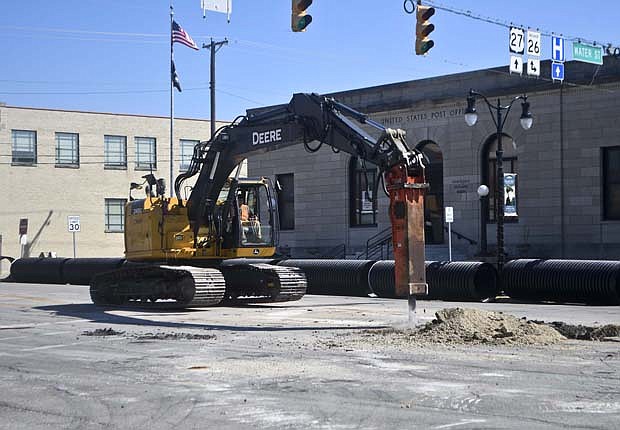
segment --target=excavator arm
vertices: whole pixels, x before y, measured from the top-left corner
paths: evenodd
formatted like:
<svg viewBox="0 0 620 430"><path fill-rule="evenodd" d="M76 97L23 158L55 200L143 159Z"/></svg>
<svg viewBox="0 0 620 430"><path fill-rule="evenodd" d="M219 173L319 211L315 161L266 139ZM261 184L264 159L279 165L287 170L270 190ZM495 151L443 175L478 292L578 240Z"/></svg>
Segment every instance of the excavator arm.
<svg viewBox="0 0 620 430"><path fill-rule="evenodd" d="M343 151L378 166L390 198L390 219L392 225L397 295L413 297L413 294L426 294L424 259L424 227L423 206L424 192L427 187L422 153L407 146L404 131L387 128L349 107L333 99L316 94L299 93L294 95L289 103L265 112L251 113L218 130L211 140L197 145L188 171L180 175L175 182L175 190L178 200L182 201L180 192L183 181L195 175L199 175L187 202L187 213L195 238L201 226L217 227L214 217L218 195L234 169L247 157L303 143L309 151L318 150L319 145L326 144L336 152ZM362 124L377 131L378 137L374 137L363 129ZM318 142L312 149L310 142Z"/></svg>

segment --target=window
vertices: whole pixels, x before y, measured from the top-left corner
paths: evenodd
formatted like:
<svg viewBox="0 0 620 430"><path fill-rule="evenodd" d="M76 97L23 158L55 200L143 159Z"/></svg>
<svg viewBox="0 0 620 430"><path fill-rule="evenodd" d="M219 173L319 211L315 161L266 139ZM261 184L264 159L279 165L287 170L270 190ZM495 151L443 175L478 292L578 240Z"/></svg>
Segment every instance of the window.
<svg viewBox="0 0 620 430"><path fill-rule="evenodd" d="M180 170L183 171L187 171L189 168L192 159L194 148L200 142L197 140L192 140L180 139L180 159L181 157Z"/></svg>
<svg viewBox="0 0 620 430"><path fill-rule="evenodd" d="M620 146L603 148L603 170L603 219L608 220L620 220Z"/></svg>
<svg viewBox="0 0 620 430"><path fill-rule="evenodd" d="M79 138L77 133L57 133L55 134L56 144L56 167L79 167Z"/></svg>
<svg viewBox="0 0 620 430"><path fill-rule="evenodd" d="M417 145L417 149L421 151L425 157L424 162L426 166L425 175L430 188L425 192L424 201L425 235L425 240L427 244L440 244L444 243L444 229L443 214L444 210L443 199L443 155L440 147L434 141L426 140L421 142Z"/></svg>
<svg viewBox="0 0 620 430"><path fill-rule="evenodd" d="M287 174L282 174L276 175L276 188L278 204L279 221L280 229L283 230L294 230L295 226L294 190L294 173L289 173Z"/></svg>
<svg viewBox="0 0 620 430"><path fill-rule="evenodd" d="M37 160L37 136L35 131L19 130L12 130L12 163L28 165L36 164Z"/></svg>
<svg viewBox="0 0 620 430"><path fill-rule="evenodd" d="M124 218L126 199L105 199L105 232L124 232Z"/></svg>
<svg viewBox="0 0 620 430"><path fill-rule="evenodd" d="M350 183L349 192L349 199L350 227L367 226L376 226L376 219L377 209L376 200L372 194L377 174L376 166L352 156L349 165L349 179Z"/></svg>
<svg viewBox="0 0 620 430"><path fill-rule="evenodd" d="M483 154L484 160L483 164L486 168L483 167L482 178L482 182L488 186L489 190L488 198L485 203L488 208L488 221L496 222L497 218L496 211L498 207L497 176L497 159L496 155L497 147L497 140L495 134L488 139L486 146L486 153ZM504 173L518 173L518 163L516 147L512 138L506 135L502 135L502 147L503 151L502 162ZM503 219L508 222L518 220L518 216L510 216Z"/></svg>
<svg viewBox="0 0 620 430"><path fill-rule="evenodd" d="M136 149L136 164L135 166L137 170L153 170L157 168L156 153L156 139L148 137L135 137Z"/></svg>
<svg viewBox="0 0 620 430"><path fill-rule="evenodd" d="M104 135L104 168L109 169L126 169L127 165L126 136L122 136Z"/></svg>

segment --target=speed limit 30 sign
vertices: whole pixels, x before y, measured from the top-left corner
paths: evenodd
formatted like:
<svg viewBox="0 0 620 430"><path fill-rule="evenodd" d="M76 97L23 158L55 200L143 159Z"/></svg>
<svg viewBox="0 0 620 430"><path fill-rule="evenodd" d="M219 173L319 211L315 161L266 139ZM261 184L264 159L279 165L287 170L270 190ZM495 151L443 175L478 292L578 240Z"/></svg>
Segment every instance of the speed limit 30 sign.
<svg viewBox="0 0 620 430"><path fill-rule="evenodd" d="M73 233L81 231L80 230L80 216L78 215L71 215L73 216L68 216L68 231Z"/></svg>

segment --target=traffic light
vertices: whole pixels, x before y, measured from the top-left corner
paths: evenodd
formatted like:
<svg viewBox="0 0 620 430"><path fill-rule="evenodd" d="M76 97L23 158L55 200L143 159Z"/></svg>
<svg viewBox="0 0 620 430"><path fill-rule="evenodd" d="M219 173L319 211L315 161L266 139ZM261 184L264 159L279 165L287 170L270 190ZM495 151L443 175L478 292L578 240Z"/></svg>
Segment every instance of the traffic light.
<svg viewBox="0 0 620 430"><path fill-rule="evenodd" d="M434 41L428 38L429 35L435 28L434 24L430 23L429 20L435 13L435 8L418 4L416 14L416 36L415 49L416 55L425 55L434 45Z"/></svg>
<svg viewBox="0 0 620 430"><path fill-rule="evenodd" d="M305 31L306 27L312 22L312 16L307 13L308 7L312 4L312 0L292 0L292 8L291 27L293 32L301 32Z"/></svg>

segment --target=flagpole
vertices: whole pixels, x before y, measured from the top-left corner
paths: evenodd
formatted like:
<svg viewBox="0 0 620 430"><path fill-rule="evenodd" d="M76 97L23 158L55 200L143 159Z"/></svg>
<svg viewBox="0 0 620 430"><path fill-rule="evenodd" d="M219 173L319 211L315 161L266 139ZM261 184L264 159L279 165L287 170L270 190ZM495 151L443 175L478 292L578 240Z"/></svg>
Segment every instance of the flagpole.
<svg viewBox="0 0 620 430"><path fill-rule="evenodd" d="M174 106L174 93L173 70L173 38L172 34L173 30L173 18L174 14L173 9L172 0L170 2L170 75L169 73L170 79L170 151L169 155L170 159L170 178L169 187L170 197L173 197L173 128Z"/></svg>

